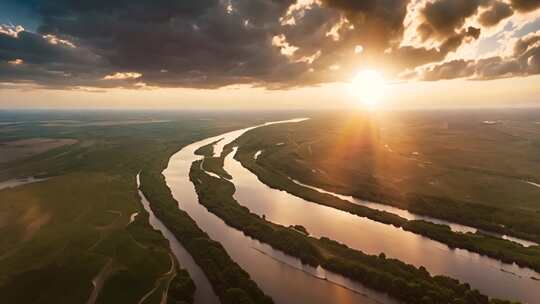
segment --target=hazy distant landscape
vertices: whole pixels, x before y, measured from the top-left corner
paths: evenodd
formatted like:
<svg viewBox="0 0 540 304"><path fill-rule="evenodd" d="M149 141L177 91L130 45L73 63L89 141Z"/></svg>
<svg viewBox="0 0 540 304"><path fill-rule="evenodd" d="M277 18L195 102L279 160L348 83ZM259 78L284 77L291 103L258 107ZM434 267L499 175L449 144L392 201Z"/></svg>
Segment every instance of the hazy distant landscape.
<svg viewBox="0 0 540 304"><path fill-rule="evenodd" d="M85 112L2 112L1 152L12 158L1 165L0 228L4 236L0 244L0 294L10 303L139 303L186 302L259 303L295 299L300 302L326 303L336 291L342 293L341 303L402 302L421 303L504 303L493 298L534 303L540 270L539 173L540 132L538 111L472 110L468 111L388 112L369 116L364 113L319 113L255 112L250 113L188 112ZM318 291L312 294L289 289L287 275L300 284L319 284ZM300 117L305 119L237 131L267 122ZM185 260L172 243L174 239L190 258ZM490 282L476 276L476 271L490 272ZM169 231L157 230L149 212ZM136 177L139 173L143 198L138 195ZM140 201L148 198L148 210ZM214 296L200 292L213 290Z"/></svg>

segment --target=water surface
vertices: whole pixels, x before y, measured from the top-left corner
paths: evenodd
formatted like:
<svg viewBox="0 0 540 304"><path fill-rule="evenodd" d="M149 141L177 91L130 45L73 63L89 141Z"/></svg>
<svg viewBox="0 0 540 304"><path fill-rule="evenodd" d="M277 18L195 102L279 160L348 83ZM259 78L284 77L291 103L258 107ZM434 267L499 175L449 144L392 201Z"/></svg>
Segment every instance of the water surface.
<svg viewBox="0 0 540 304"><path fill-rule="evenodd" d="M14 188L23 185L47 180L49 178L24 177L26 178L20 178L12 179L0 182L0 190L10 188Z"/></svg>
<svg viewBox="0 0 540 304"><path fill-rule="evenodd" d="M155 229L161 232L164 237L168 240L173 253L181 267L186 269L189 273L196 286L194 297L194 303L199 304L216 304L220 303L218 298L214 292L210 283L202 270L195 262L191 256L183 246L179 242L174 235L155 215L151 209L148 201L142 191L138 189L138 193L144 208L149 214L149 224ZM140 187L140 177L138 173L137 178L137 186Z"/></svg>
<svg viewBox="0 0 540 304"><path fill-rule="evenodd" d="M199 148L220 140L215 146L215 154L220 155L225 145L254 127L250 127L203 140L187 146L171 157L168 167L163 173L174 197L179 203L179 207L188 213L211 238L221 243L233 259L245 270L264 292L273 298L276 303L308 303L319 304L335 303L346 304L397 303L386 295L369 289L358 283L337 274L320 269L302 265L299 259L289 256L245 235L240 231L230 227L200 204L193 185L189 179L189 173L192 162L201 158L193 153Z"/></svg>
<svg viewBox="0 0 540 304"><path fill-rule="evenodd" d="M411 212L407 210L384 204L372 202L345 195L340 194L329 191L313 186L305 184L291 178L291 181L301 186L323 193L331 195L354 204L363 206L377 210L395 214L408 220L422 220L428 222L449 226L452 231L464 233L475 233L479 230L473 227L452 222L428 216L420 215ZM484 231L483 233L514 242L525 247L535 246L539 244L534 242L510 236L487 232Z"/></svg>
<svg viewBox="0 0 540 304"><path fill-rule="evenodd" d="M234 151L225 158L225 169L233 178L236 189L234 196L238 202L260 216L265 215L267 220L286 226L299 224L305 227L311 235L318 237L325 236L369 254L378 254L382 252L389 256L417 266L424 266L433 274L446 275L468 283L489 296L522 301L526 303L537 303L540 298L540 282L531 279L540 275L532 270L505 263L462 249L451 249L444 244L390 225L384 224L302 199L286 192L273 189L260 182L258 178L233 158Z"/></svg>

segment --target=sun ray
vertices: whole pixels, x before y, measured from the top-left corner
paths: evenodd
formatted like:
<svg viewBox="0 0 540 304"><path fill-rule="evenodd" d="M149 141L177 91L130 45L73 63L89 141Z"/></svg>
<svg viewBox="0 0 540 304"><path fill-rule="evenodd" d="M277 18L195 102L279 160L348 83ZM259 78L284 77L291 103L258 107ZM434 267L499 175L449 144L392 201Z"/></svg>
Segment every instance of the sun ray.
<svg viewBox="0 0 540 304"><path fill-rule="evenodd" d="M371 110L375 109L379 107L385 92L386 87L385 80L379 72L375 70L363 70L358 72L351 82L350 87L350 91L353 96L359 101L364 108Z"/></svg>

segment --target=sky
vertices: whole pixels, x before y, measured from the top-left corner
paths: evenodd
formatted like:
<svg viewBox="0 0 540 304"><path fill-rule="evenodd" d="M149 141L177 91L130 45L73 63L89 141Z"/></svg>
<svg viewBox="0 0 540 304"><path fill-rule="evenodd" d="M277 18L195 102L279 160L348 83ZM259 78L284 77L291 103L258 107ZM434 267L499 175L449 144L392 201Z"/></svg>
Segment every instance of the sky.
<svg viewBox="0 0 540 304"><path fill-rule="evenodd" d="M0 0L0 108L208 108L212 109L245 108L347 108L365 105L366 100L388 109L416 108L540 106L540 0L197 0L102 0L86 1L64 0Z"/></svg>

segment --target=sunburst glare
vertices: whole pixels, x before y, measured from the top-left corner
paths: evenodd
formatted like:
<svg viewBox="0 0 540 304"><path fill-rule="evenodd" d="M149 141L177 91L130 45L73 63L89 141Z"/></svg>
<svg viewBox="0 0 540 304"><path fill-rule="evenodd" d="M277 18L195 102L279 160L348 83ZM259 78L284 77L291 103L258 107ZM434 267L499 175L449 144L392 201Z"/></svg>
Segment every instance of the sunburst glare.
<svg viewBox="0 0 540 304"><path fill-rule="evenodd" d="M352 80L350 84L350 91L356 100L361 103L362 106L370 110L380 107L386 88L385 80L381 74L375 70L363 70L358 72Z"/></svg>

